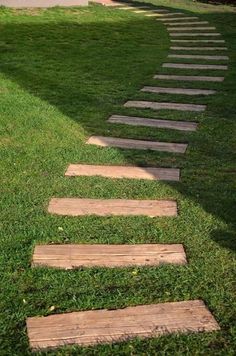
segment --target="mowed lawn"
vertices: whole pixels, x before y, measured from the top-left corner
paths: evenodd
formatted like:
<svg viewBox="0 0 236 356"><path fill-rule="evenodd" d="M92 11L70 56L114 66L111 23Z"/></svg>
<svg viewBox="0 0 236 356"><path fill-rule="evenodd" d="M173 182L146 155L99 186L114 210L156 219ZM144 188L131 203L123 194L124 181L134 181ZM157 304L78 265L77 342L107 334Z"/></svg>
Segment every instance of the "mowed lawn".
<svg viewBox="0 0 236 356"><path fill-rule="evenodd" d="M168 55L170 45L167 31L162 23L139 14L92 5L87 8L35 10L20 10L0 9L0 152L1 159L0 182L0 246L0 355L30 355L25 323L26 317L75 311L106 308L113 309L142 304L199 299L204 301L221 326L221 332L183 335L170 335L148 340L134 340L117 344L83 348L74 346L40 353L40 355L208 355L233 355L236 349L235 250L235 201L236 175L235 164L236 134L236 11L229 7L207 5L186 0L153 1L154 5L164 5L185 11L215 25L226 41L230 58L228 72L202 72L184 71L183 74L226 75L224 83L166 83L152 79L156 73L177 73L160 67ZM31 258L35 243L93 243L126 244L143 243L184 243L189 265L117 269L95 268L66 271L31 267ZM120 217L61 217L47 214L47 206L51 197L154 199L177 199L180 215L176 218ZM146 165L158 167L181 167L181 182L175 183L125 179L117 180L95 177L68 178L63 175L69 163ZM118 137L189 143L186 155L97 147L84 144L91 134ZM198 131L191 133L169 130L109 124L105 122L111 114L120 114L200 122ZM206 113L192 113L130 109L122 107L125 101L136 99L208 104ZM218 93L211 97L188 97L172 95L158 95L139 92L143 85L175 86L216 89Z"/></svg>

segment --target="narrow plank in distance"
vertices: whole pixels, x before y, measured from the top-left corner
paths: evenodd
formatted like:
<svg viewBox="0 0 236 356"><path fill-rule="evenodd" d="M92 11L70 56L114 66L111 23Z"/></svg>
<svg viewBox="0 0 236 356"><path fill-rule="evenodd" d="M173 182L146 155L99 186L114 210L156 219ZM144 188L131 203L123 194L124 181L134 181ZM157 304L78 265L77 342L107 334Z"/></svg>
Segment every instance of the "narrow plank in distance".
<svg viewBox="0 0 236 356"><path fill-rule="evenodd" d="M41 266L68 269L72 269L82 267L105 267L110 268L136 266L158 266L162 264L171 264L182 265L187 263L185 251L182 244L147 244L125 245L86 244L64 244L56 245L37 245L34 250L32 262L32 266L36 267Z"/></svg>
<svg viewBox="0 0 236 356"><path fill-rule="evenodd" d="M177 203L173 200L139 200L117 199L91 199L69 198L51 198L48 208L48 213L67 216L83 216L87 215L108 216L136 216L143 215L151 217L166 216L177 216Z"/></svg>
<svg viewBox="0 0 236 356"><path fill-rule="evenodd" d="M216 320L201 300L194 300L190 301L172 302L147 305L142 305L114 310L95 310L83 311L52 315L44 317L35 317L27 318L27 329L29 341L31 349L36 350L75 344L83 346L94 345L101 343L112 343L137 337L142 338L156 337L167 334L174 333L210 332L219 330L220 328Z"/></svg>
<svg viewBox="0 0 236 356"><path fill-rule="evenodd" d="M149 167L127 166L106 166L96 165L74 164L70 164L65 174L67 176L100 176L110 178L116 178L139 179L158 180L179 181L180 173L179 169L171 168L159 168Z"/></svg>

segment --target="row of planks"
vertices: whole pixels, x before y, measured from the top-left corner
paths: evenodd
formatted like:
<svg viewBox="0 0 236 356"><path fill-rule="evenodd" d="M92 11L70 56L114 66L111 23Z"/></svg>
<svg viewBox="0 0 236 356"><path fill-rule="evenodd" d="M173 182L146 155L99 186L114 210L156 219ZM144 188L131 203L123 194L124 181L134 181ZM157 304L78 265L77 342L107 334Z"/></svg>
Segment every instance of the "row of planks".
<svg viewBox="0 0 236 356"><path fill-rule="evenodd" d="M134 306L115 310L96 310L75 312L43 317L31 317L27 319L27 328L30 345L33 350L51 348L71 344L76 344L84 346L122 341L135 337L145 338L158 336L171 333L206 332L219 330L219 325L202 300L192 300L167 303ZM34 250L32 262L33 267L45 266L52 268L62 268L67 270L82 267L101 267L114 268L132 266L156 266L163 264L184 265L188 263L183 244L146 244L126 245L78 244L54 245L37 245ZM200 21L198 17L188 16L180 12L171 12L165 9L150 10L149 6L124 6L118 3L112 3L120 10L131 10L138 14L156 18L166 25L169 32L171 44L171 51L177 52L169 55L168 59L178 59L213 61L226 61L230 58L225 55L177 54L181 51L226 51L219 33L215 32L215 27L209 25L207 21ZM108 216L112 215L119 216L145 215L151 217L177 217L178 213L177 201L171 200L148 200L51 198L48 208L48 213L53 214L76 217L86 215ZM180 170L176 168L160 168L154 167L108 166L81 164L70 164L65 174L66 177L81 176L99 176L109 178L117 178L180 181ZM159 142L129 139L116 137L93 136L88 139L87 144L105 147L116 147L122 149L131 149L161 151L180 154L184 154L189 146L185 143ZM113 115L108 119L108 123L188 131L196 131L198 127L198 122L180 121L117 115ZM206 111L206 105L170 102L136 101L130 100L125 103L124 107L145 109L202 112ZM170 94L192 96L209 96L215 94L216 90L195 88L187 89L179 87L145 86L140 91L157 94ZM179 72L175 74L156 74L153 79L178 83L185 82L220 82L224 81L224 76L192 75L184 75ZM209 70L227 70L228 66L224 64L170 63L162 64L162 68Z"/></svg>

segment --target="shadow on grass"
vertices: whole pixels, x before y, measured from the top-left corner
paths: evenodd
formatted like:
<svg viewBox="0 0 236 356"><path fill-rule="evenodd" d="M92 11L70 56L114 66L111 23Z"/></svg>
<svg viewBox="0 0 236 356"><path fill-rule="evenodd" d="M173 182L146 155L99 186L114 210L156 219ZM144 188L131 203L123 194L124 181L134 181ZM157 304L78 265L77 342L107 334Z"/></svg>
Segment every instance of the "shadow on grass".
<svg viewBox="0 0 236 356"><path fill-rule="evenodd" d="M0 45L1 71L9 78L33 95L49 103L65 115L76 121L84 130L86 135L95 134L135 138L130 133L131 128L124 129L105 123L109 115L122 113L148 116L180 119L184 114L163 112L152 113L126 109L122 108L122 104L133 97L143 83L144 79L153 74L154 59L147 61L151 55L155 40L159 42L160 56L155 60L160 72L164 72L160 68L167 51L167 34L162 24L158 23L156 38L149 38L148 34L153 34L153 25L149 25L151 19L132 16L128 19L118 18L112 23L101 20L81 23L74 19L67 22L63 18L58 22L44 20L41 24L34 22L7 24L1 29L1 37L6 41ZM236 117L234 106L235 98L235 84L230 78L220 85L227 96L221 95L214 99L209 97L209 110L203 118L210 127L203 126L199 131L189 136L189 151L184 157L176 156L173 160L174 166L182 167L182 181L178 183L168 183L181 193L199 204L209 213L218 217L229 226L227 231L214 231L211 238L222 246L232 250L236 249L235 234L234 187L236 171L233 169L232 146L233 135L232 124ZM170 167L173 155L154 152L142 153L118 150L128 164L150 165ZM229 32L235 21L235 15L218 13L204 15L209 21L218 19L226 29L226 34L231 42L235 33ZM187 138L184 134L160 131L154 134L162 140L169 140L181 142ZM140 129L144 138L149 139L154 135L151 129L144 132ZM236 74L236 68L231 66L231 75ZM155 99L165 101L165 95ZM186 118L194 119L190 112ZM166 40L162 42L162 36L166 36ZM138 129L134 129L139 139ZM232 42L232 50L236 44Z"/></svg>

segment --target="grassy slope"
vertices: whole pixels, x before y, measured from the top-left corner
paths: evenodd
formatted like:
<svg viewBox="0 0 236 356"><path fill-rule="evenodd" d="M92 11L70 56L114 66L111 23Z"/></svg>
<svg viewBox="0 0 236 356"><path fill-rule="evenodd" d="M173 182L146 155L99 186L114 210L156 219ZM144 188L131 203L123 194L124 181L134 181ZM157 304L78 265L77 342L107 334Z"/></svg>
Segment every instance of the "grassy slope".
<svg viewBox="0 0 236 356"><path fill-rule="evenodd" d="M158 83L151 79L155 72L164 72L161 68L169 49L168 35L162 24L142 16L97 6L81 9L59 9L26 11L0 10L0 41L1 93L0 97L1 199L1 243L0 350L1 355L30 355L25 328L26 316L42 315L95 308L116 308L132 305L202 298L223 327L221 333L170 336L144 341L137 340L115 345L105 345L87 349L72 347L46 353L51 355L108 354L232 354L236 346L233 325L235 314L234 275L235 228L233 207L235 182L235 172L232 154L235 147L236 52L235 27L235 16L229 8L198 5L186 0L170 1L165 0L154 2L200 13L222 32L230 50L230 69L223 84L207 84L203 86L220 89L219 94L211 98L188 98L188 102L209 103L207 114L174 113L166 111L161 113L121 108L126 99L145 98L186 101L185 97L137 93L142 85ZM30 269L30 262L34 244L47 242L124 243L184 243L189 262L185 267L163 266L159 268L99 269L82 269L70 272L42 269ZM126 198L143 199L174 198L178 200L181 215L176 219L124 218L98 218L94 217L68 218L48 215L45 209L51 196L71 196L97 198ZM158 166L182 168L182 182L176 183L102 179L97 177L68 179L62 176L69 162L112 164L148 164ZM85 145L85 138L92 134L182 142L188 141L190 146L186 155L105 149ZM201 126L197 133L184 133L107 124L106 120L111 113L134 114L175 119L199 120Z"/></svg>

